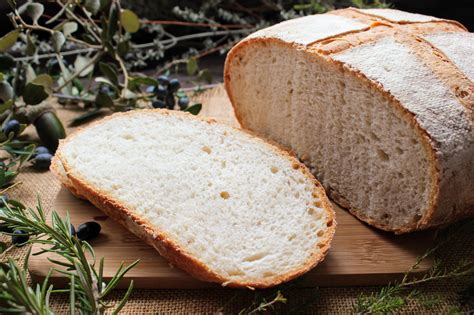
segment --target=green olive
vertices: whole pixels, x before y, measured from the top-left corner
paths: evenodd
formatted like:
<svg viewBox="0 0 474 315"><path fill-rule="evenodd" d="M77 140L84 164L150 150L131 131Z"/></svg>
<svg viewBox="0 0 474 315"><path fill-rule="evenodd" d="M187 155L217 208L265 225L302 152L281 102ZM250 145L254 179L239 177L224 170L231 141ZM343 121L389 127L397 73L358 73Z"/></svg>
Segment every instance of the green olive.
<svg viewBox="0 0 474 315"><path fill-rule="evenodd" d="M57 148L59 143L59 139L65 138L66 134L65 130L63 125L55 113L51 111L46 111L38 116L33 123L36 128L37 133L42 143L53 153L55 152Z"/></svg>

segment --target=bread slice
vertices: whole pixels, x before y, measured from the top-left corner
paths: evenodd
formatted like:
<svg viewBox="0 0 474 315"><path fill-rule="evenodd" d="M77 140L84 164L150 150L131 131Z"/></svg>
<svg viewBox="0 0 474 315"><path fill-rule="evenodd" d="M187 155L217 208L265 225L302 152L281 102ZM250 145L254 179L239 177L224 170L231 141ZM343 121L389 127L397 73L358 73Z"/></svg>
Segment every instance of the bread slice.
<svg viewBox="0 0 474 315"><path fill-rule="evenodd" d="M321 182L333 199L360 219L381 229L402 233L429 228L474 215L474 132L473 120L474 98L474 64L471 59L474 52L474 35L457 22L394 10L375 9L361 10L351 8L287 21L259 31L237 44L228 55L225 68L225 85L239 121L242 126L294 150Z"/></svg>
<svg viewBox="0 0 474 315"><path fill-rule="evenodd" d="M335 230L334 213L322 187L305 166L287 152L261 139L240 130L187 114L163 110L139 110L112 115L71 135L61 143L55 156L52 169L58 177L75 195L86 199L153 247L173 264L199 279L235 287L270 287L295 278L311 269L325 257Z"/></svg>

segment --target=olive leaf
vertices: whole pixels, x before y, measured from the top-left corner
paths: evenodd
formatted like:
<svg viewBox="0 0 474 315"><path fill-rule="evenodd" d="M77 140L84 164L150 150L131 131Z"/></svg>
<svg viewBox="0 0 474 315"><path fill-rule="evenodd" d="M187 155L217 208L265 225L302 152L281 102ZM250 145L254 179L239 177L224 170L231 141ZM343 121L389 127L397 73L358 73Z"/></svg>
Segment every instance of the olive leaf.
<svg viewBox="0 0 474 315"><path fill-rule="evenodd" d="M61 71L61 76L58 80L58 85L62 86L62 85L70 79L72 75L70 71L67 66L66 66L62 57L58 58L57 58ZM61 92L68 95L72 95L72 87L73 87L72 83L68 83L65 87L61 89Z"/></svg>
<svg viewBox="0 0 474 315"><path fill-rule="evenodd" d="M212 75L208 69L203 69L198 72L197 79L205 81L210 84L211 82L212 84Z"/></svg>
<svg viewBox="0 0 474 315"><path fill-rule="evenodd" d="M137 94L126 88L122 90L122 94L123 98L128 99L135 99L137 96Z"/></svg>
<svg viewBox="0 0 474 315"><path fill-rule="evenodd" d="M95 39L92 35L85 33L86 34L82 34L81 36L84 41L89 44L94 44L92 45L96 44L96 40Z"/></svg>
<svg viewBox="0 0 474 315"><path fill-rule="evenodd" d="M4 52L14 45L16 42L19 36L19 30L15 30L8 33L1 38L0 39L0 52Z"/></svg>
<svg viewBox="0 0 474 315"><path fill-rule="evenodd" d="M81 69L82 69L88 64L90 64L89 66L82 71L79 75L79 77L84 77L86 76L94 70L94 64L91 64L90 63L92 59L92 58L87 57L79 55L78 55L75 60L74 65L75 70L78 71Z"/></svg>
<svg viewBox="0 0 474 315"><path fill-rule="evenodd" d="M14 97L14 90L12 86L6 81L1 81L0 84L0 99L6 102L13 99Z"/></svg>
<svg viewBox="0 0 474 315"><path fill-rule="evenodd" d="M25 87L23 91L23 99L26 104L32 105L36 105L40 103L48 97L48 95L45 91L43 87L41 85L37 85L33 83L28 83Z"/></svg>
<svg viewBox="0 0 474 315"><path fill-rule="evenodd" d="M101 6L100 0L85 0L84 5L87 11L91 13L93 15L97 14Z"/></svg>
<svg viewBox="0 0 474 315"><path fill-rule="evenodd" d="M140 27L140 22L138 17L133 11L126 9L121 11L120 19L125 30L130 33L134 33L138 31Z"/></svg>
<svg viewBox="0 0 474 315"><path fill-rule="evenodd" d="M117 47L117 51L119 55L123 57L127 54L130 49L130 44L128 40L126 40L119 43L118 43Z"/></svg>
<svg viewBox="0 0 474 315"><path fill-rule="evenodd" d="M62 26L62 30L65 37L71 36L70 35L78 30L78 24L75 22L67 22Z"/></svg>
<svg viewBox="0 0 474 315"><path fill-rule="evenodd" d="M118 9L116 5L113 5L110 9L109 15L108 32L108 37L112 39L117 30L118 26Z"/></svg>
<svg viewBox="0 0 474 315"><path fill-rule="evenodd" d="M143 85L152 86L156 86L158 85L158 81L152 78L148 77L133 77L135 78L130 78L129 83L129 85L136 85L134 86Z"/></svg>
<svg viewBox="0 0 474 315"><path fill-rule="evenodd" d="M106 78L102 77L97 77L93 80L98 83L102 83L107 85L111 87L115 87L115 86L111 81Z"/></svg>
<svg viewBox="0 0 474 315"><path fill-rule="evenodd" d="M14 10L16 7L16 0L7 0L7 1L11 8L12 9Z"/></svg>
<svg viewBox="0 0 474 315"><path fill-rule="evenodd" d="M99 68L101 72L105 75L107 79L115 85L118 85L119 80L118 77L118 72L114 64L101 62L99 64Z"/></svg>
<svg viewBox="0 0 474 315"><path fill-rule="evenodd" d="M6 102L0 105L0 114L1 114L10 109L11 108L12 108L14 101L13 103L13 99L11 99Z"/></svg>
<svg viewBox="0 0 474 315"><path fill-rule="evenodd" d="M112 0L100 0L100 10L104 10L108 8L112 2Z"/></svg>
<svg viewBox="0 0 474 315"><path fill-rule="evenodd" d="M73 127L89 121L104 114L104 113L101 109L97 108L86 112L74 118L74 119L70 121L69 126Z"/></svg>
<svg viewBox="0 0 474 315"><path fill-rule="evenodd" d="M48 97L52 93L53 79L49 75L45 74L41 74L32 81L26 85L23 91L23 99L26 104L32 105L36 105L40 103Z"/></svg>
<svg viewBox="0 0 474 315"><path fill-rule="evenodd" d="M35 54L36 52L36 46L30 33L27 33L27 39L26 52L28 56L31 56Z"/></svg>
<svg viewBox="0 0 474 315"><path fill-rule="evenodd" d="M65 37L63 33L59 31L54 31L52 35L53 46L56 52L60 52L61 49L65 42Z"/></svg>
<svg viewBox="0 0 474 315"><path fill-rule="evenodd" d="M33 24L38 24L38 21L39 19L42 15L44 11L44 6L40 3L31 3L27 5L26 10L26 11L28 15L31 19Z"/></svg>
<svg viewBox="0 0 474 315"><path fill-rule="evenodd" d="M5 169L1 168L0 169L0 187L4 187L6 183Z"/></svg>
<svg viewBox="0 0 474 315"><path fill-rule="evenodd" d="M202 104L198 103L197 103L185 109L184 111L187 112L191 113L193 115L198 115L202 108Z"/></svg>
<svg viewBox="0 0 474 315"><path fill-rule="evenodd" d="M0 55L0 71L8 71L13 68L15 64L15 60L14 59L11 55L7 54L4 54Z"/></svg>
<svg viewBox="0 0 474 315"><path fill-rule="evenodd" d="M189 58L186 65L186 69L187 73L189 76L193 76L198 70L198 64L196 59L194 58Z"/></svg>
<svg viewBox="0 0 474 315"><path fill-rule="evenodd" d="M114 103L112 99L108 94L101 92L99 92L96 97L95 101L99 108L100 107L113 107Z"/></svg>
<svg viewBox="0 0 474 315"><path fill-rule="evenodd" d="M4 252L8 247L8 245L4 242L0 242L0 254Z"/></svg>
<svg viewBox="0 0 474 315"><path fill-rule="evenodd" d="M53 78L50 75L46 74L39 74L32 82L32 83L43 86L46 92L51 93L52 93L52 89L54 82Z"/></svg>
<svg viewBox="0 0 474 315"><path fill-rule="evenodd" d="M28 63L25 68L25 73L26 83L28 83L32 81L36 76L36 75L35 71L30 63Z"/></svg>

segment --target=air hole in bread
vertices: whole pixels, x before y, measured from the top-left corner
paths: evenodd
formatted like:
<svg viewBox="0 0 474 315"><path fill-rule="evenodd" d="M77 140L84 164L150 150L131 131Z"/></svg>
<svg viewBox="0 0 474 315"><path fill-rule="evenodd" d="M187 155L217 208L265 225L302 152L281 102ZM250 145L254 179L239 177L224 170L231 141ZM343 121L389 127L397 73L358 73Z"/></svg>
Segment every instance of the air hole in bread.
<svg viewBox="0 0 474 315"><path fill-rule="evenodd" d="M380 139L375 133L371 131L369 134L370 134L370 138L373 140L378 141L380 141Z"/></svg>
<svg viewBox="0 0 474 315"><path fill-rule="evenodd" d="M263 259L263 258L267 256L267 253L263 252L259 253L256 253L252 255L248 256L243 259L244 262L252 262Z"/></svg>
<svg viewBox="0 0 474 315"><path fill-rule="evenodd" d="M389 161L389 159L390 159L388 154L383 150L379 148L378 147L376 151L378 156L380 160L385 161Z"/></svg>

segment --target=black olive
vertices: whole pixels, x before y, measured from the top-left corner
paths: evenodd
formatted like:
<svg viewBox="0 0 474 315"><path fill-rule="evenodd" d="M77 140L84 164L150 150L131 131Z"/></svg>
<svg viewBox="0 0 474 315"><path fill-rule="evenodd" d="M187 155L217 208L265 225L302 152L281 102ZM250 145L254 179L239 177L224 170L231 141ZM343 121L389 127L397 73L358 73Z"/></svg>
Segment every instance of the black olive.
<svg viewBox="0 0 474 315"><path fill-rule="evenodd" d="M110 87L111 86L105 85L101 85L99 89L99 92L103 94L109 95L109 96L113 94L113 92Z"/></svg>
<svg viewBox="0 0 474 315"><path fill-rule="evenodd" d="M46 170L50 168L52 158L53 156L49 153L43 153L35 156L34 160L34 164L35 168L42 170Z"/></svg>
<svg viewBox="0 0 474 315"><path fill-rule="evenodd" d="M165 86L169 84L170 82L168 76L164 75L160 75L157 79L160 84Z"/></svg>
<svg viewBox="0 0 474 315"><path fill-rule="evenodd" d="M98 236L101 230L101 226L97 223L98 222L90 221L79 225L79 226L76 233L77 237L81 240L89 240L94 238Z"/></svg>
<svg viewBox="0 0 474 315"><path fill-rule="evenodd" d="M155 108L166 108L166 103L164 101L160 100L156 100L152 102L152 106Z"/></svg>
<svg viewBox="0 0 474 315"><path fill-rule="evenodd" d="M72 224L70 224L70 232L71 236L75 236L76 235L76 231L74 225Z"/></svg>
<svg viewBox="0 0 474 315"><path fill-rule="evenodd" d="M164 100L168 95L168 91L166 87L161 85L159 85L156 89L156 97L161 100Z"/></svg>
<svg viewBox="0 0 474 315"><path fill-rule="evenodd" d="M20 122L19 124L18 120L12 119L7 122L3 128L3 131L6 136L13 132L14 136L16 136L20 131Z"/></svg>
<svg viewBox="0 0 474 315"><path fill-rule="evenodd" d="M189 103L189 98L187 96L183 96L178 99L178 104L181 109L184 109L188 107Z"/></svg>
<svg viewBox="0 0 474 315"><path fill-rule="evenodd" d="M9 226L9 224L5 222L1 222L3 223L0 223L0 232L9 233L13 233L13 229Z"/></svg>
<svg viewBox="0 0 474 315"><path fill-rule="evenodd" d="M168 87L170 92L173 93L178 91L180 87L180 83L178 79L173 79L171 80L170 81Z"/></svg>
<svg viewBox="0 0 474 315"><path fill-rule="evenodd" d="M29 239L29 235L25 232L21 230L17 230L13 231L12 239L12 243L19 247L24 245Z"/></svg>
<svg viewBox="0 0 474 315"><path fill-rule="evenodd" d="M175 98L173 94L171 94L166 97L166 106L167 108L172 110L173 109L174 109L176 103Z"/></svg>
<svg viewBox="0 0 474 315"><path fill-rule="evenodd" d="M35 148L35 152L34 154L35 156L41 154L48 153L48 154L50 153L49 149L44 146L39 146Z"/></svg>

